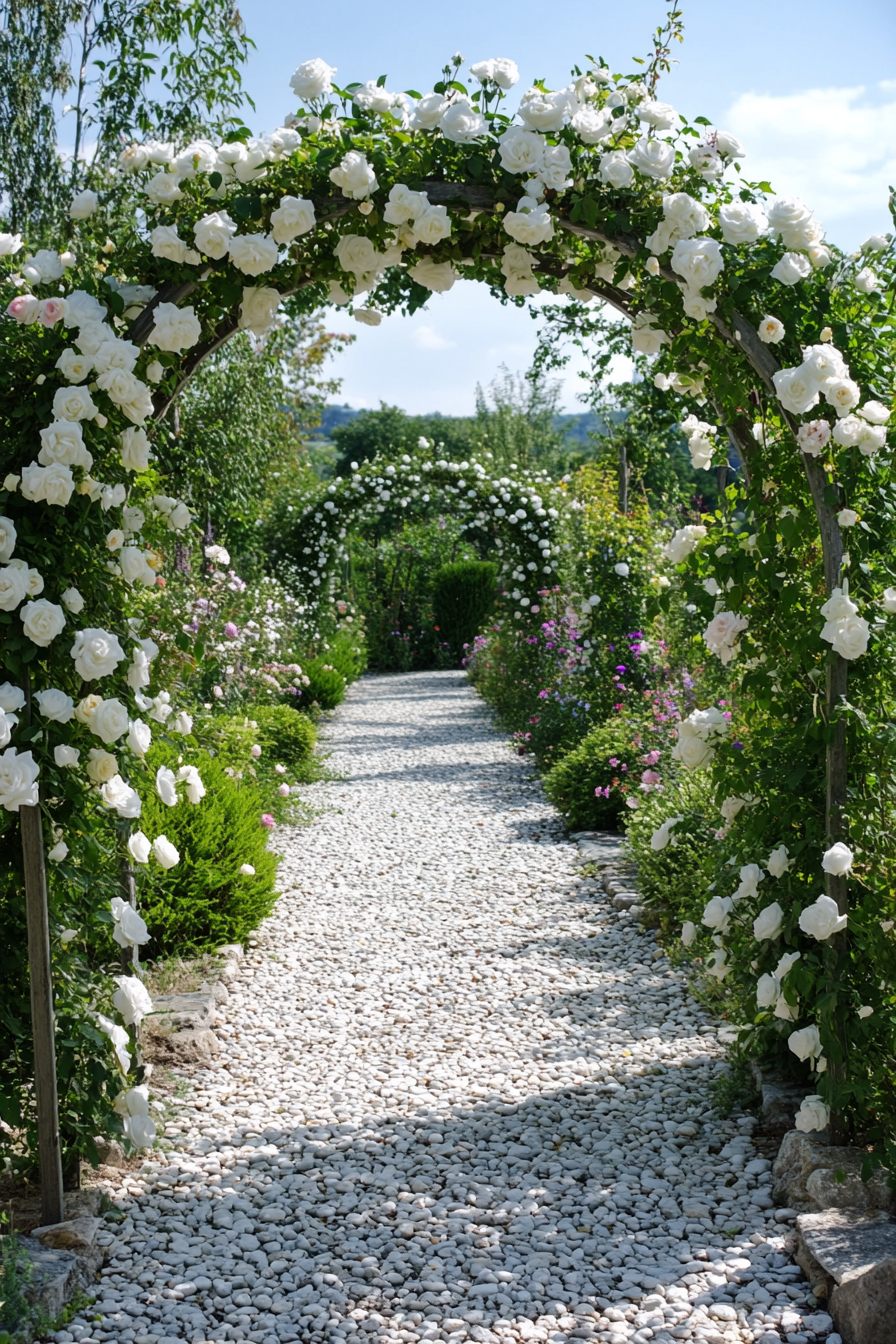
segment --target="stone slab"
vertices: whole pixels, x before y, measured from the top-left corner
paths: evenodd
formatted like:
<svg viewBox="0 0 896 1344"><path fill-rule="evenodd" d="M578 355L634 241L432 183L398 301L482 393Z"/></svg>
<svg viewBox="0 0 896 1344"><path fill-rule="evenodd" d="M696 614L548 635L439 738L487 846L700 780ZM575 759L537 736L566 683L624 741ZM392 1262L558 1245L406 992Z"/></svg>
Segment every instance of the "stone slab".
<svg viewBox="0 0 896 1344"><path fill-rule="evenodd" d="M773 1167L775 1182L772 1193L774 1200L808 1211L836 1208L863 1211L889 1210L893 1205L893 1191L888 1187L885 1173L878 1171L866 1182L862 1180L861 1173L865 1152L856 1148L830 1145L823 1136L813 1136L792 1129L785 1136Z"/></svg>
<svg viewBox="0 0 896 1344"><path fill-rule="evenodd" d="M213 1027L217 1019L216 1003L214 993L207 988L189 993L156 996L153 1002L153 1011L144 1019L148 1034L168 1033L172 1030L189 1029L194 1030Z"/></svg>
<svg viewBox="0 0 896 1344"><path fill-rule="evenodd" d="M883 1211L867 1214L841 1209L829 1209L823 1212L801 1215L797 1221L797 1259L803 1268L811 1265L810 1284L819 1281L819 1271L825 1275L829 1289L829 1311L845 1344L896 1344L896 1223Z"/></svg>
<svg viewBox="0 0 896 1344"><path fill-rule="evenodd" d="M625 858L625 835L609 832L595 831L578 833L573 837L577 842L580 856L588 861L603 864L616 863Z"/></svg>

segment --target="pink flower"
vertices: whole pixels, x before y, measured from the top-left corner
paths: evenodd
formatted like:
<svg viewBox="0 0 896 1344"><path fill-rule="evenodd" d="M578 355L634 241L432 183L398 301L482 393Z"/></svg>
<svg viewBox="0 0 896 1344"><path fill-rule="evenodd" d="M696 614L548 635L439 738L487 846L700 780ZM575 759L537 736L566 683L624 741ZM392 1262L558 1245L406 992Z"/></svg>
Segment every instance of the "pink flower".
<svg viewBox="0 0 896 1344"><path fill-rule="evenodd" d="M654 749L641 758L642 763L648 766L652 766L658 762L661 756L661 751Z"/></svg>
<svg viewBox="0 0 896 1344"><path fill-rule="evenodd" d="M30 324L37 320L40 310L40 301L32 295L20 295L13 299L7 307L7 313L20 324Z"/></svg>
<svg viewBox="0 0 896 1344"><path fill-rule="evenodd" d="M253 758L259 758L262 753L262 747L258 744L253 744L250 750L250 753Z"/></svg>
<svg viewBox="0 0 896 1344"><path fill-rule="evenodd" d="M275 820L273 816L268 813L261 814L261 824L265 827L269 829L273 828L275 824Z"/></svg>
<svg viewBox="0 0 896 1344"><path fill-rule="evenodd" d="M42 325L48 328L54 326L64 315L66 308L66 300L59 298L48 298L40 302L39 319Z"/></svg>
<svg viewBox="0 0 896 1344"><path fill-rule="evenodd" d="M662 776L652 770L648 769L642 773L640 787L646 792L650 792L662 782Z"/></svg>
<svg viewBox="0 0 896 1344"><path fill-rule="evenodd" d="M239 629L233 622L229 621L224 625L224 633L227 638L232 639L236 639L239 635Z"/></svg>

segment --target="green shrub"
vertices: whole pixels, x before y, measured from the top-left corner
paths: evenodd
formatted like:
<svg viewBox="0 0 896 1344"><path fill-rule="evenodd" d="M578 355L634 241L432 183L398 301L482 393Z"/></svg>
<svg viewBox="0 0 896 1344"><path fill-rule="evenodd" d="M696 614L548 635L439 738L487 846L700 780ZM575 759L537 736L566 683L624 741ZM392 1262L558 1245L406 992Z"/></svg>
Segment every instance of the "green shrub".
<svg viewBox="0 0 896 1344"><path fill-rule="evenodd" d="M250 721L256 722L255 740L262 748L263 754L259 762L268 765L277 762L294 767L303 766L312 755L316 739L316 729L307 715L299 713L289 703L280 705L257 706L252 709Z"/></svg>
<svg viewBox="0 0 896 1344"><path fill-rule="evenodd" d="M346 630L339 630L329 642L324 660L341 674L347 684L354 683L366 668L367 656L366 642L358 639L354 633Z"/></svg>
<svg viewBox="0 0 896 1344"><path fill-rule="evenodd" d="M242 942L274 908L277 858L267 850L268 829L261 823L261 794L253 782L237 780L228 774L223 759L200 754L196 762L208 793L197 806L183 799L174 807L168 807L154 794L145 800L139 825L152 841L163 833L180 853L180 863L166 872L153 860L138 872L139 908L153 939L147 951L152 958L211 950L225 943ZM161 745L152 748L147 759L153 774L160 765L176 766L175 752ZM242 864L254 865L255 876L240 875Z"/></svg>
<svg viewBox="0 0 896 1344"><path fill-rule="evenodd" d="M497 566L487 561L463 560L444 565L434 574L432 593L433 610L440 632L459 662L465 645L470 644L493 608L496 594Z"/></svg>
<svg viewBox="0 0 896 1344"><path fill-rule="evenodd" d="M310 709L316 704L320 709L326 711L334 709L344 700L346 684L345 678L329 660L329 654L320 657L306 660L302 665L303 674L308 677L310 683L302 688L302 695L299 704L302 709Z"/></svg>
<svg viewBox="0 0 896 1344"><path fill-rule="evenodd" d="M660 911L663 933L677 940L684 920L692 920L698 924L706 901L716 847L714 840L714 818L718 817L718 809L713 800L709 770L667 776L665 791L652 794L628 820L627 832L629 847L638 866L639 889L643 902ZM671 829L669 842L659 850L652 847L651 838L662 823L674 816L682 819Z"/></svg>
<svg viewBox="0 0 896 1344"><path fill-rule="evenodd" d="M633 744L638 729L628 718L616 717L593 728L578 745L564 754L543 778L546 795L564 817L570 830L617 830L627 812L626 797L632 793L641 770L638 760L639 748Z"/></svg>

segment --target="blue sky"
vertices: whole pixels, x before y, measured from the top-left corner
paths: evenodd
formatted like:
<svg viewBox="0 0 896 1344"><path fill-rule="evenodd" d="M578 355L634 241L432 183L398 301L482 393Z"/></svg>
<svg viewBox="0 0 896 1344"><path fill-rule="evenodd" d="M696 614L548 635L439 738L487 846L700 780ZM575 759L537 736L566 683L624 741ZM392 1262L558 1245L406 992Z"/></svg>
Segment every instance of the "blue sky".
<svg viewBox="0 0 896 1344"><path fill-rule="evenodd" d="M896 8L891 0L854 0L847 5L829 0L753 0L748 4L722 0L684 0L685 42L677 51L679 64L664 81L660 95L692 116L701 114L739 136L749 152L743 168L751 179L768 178L781 194L800 195L813 207L835 243L855 247L872 231L890 228L886 186L896 182ZM339 83L388 75L388 88L429 90L447 56L459 50L469 62L491 56L510 56L522 70L517 93L538 77L554 88L568 82L570 68L587 54L604 56L613 71L631 70L630 57L647 54L651 34L666 12L656 0L630 0L625 4L577 0L551 5L524 0L458 0L448 5L387 6L341 2L299 6L279 0L242 0L241 13L258 50L251 56L245 81L258 110L250 124L272 130L294 106L288 80L299 61L318 55L337 67ZM411 318L388 317L378 329L365 328L335 312L330 327L357 335L354 345L333 364L343 382L342 398L357 406L375 406L382 400L416 412L466 413L472 410L477 380L487 385L504 363L512 370L527 368L538 330L528 311L502 306L475 284L459 284ZM566 408L576 410L577 379L573 368L563 386Z"/></svg>

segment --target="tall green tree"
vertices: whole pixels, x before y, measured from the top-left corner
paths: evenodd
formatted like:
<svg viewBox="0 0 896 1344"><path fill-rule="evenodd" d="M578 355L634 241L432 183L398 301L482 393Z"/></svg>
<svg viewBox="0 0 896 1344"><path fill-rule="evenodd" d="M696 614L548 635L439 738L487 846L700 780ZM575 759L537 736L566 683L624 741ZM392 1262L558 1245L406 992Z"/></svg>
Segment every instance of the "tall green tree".
<svg viewBox="0 0 896 1344"><path fill-rule="evenodd" d="M70 196L86 186L100 189L123 147L135 138L182 142L203 133L221 135L240 124L240 108L251 99L241 91L240 68L251 45L233 0L0 0L0 194L6 226L26 233L30 243L59 242L66 234Z"/></svg>

